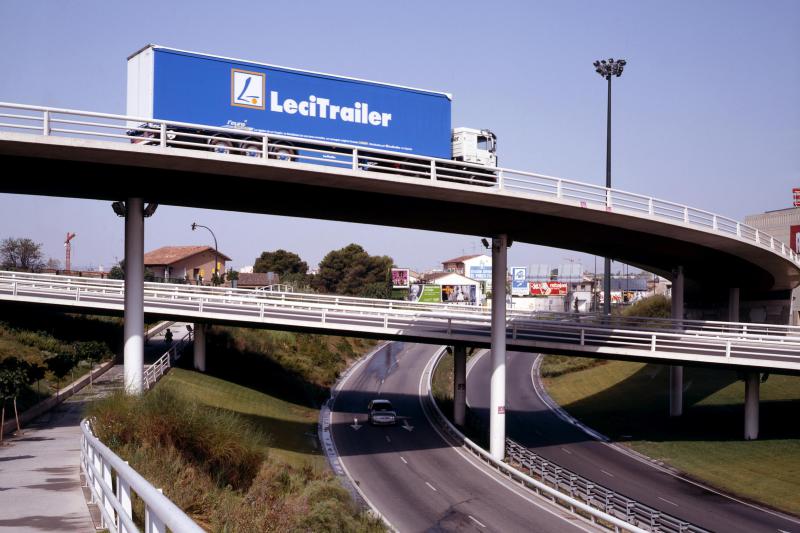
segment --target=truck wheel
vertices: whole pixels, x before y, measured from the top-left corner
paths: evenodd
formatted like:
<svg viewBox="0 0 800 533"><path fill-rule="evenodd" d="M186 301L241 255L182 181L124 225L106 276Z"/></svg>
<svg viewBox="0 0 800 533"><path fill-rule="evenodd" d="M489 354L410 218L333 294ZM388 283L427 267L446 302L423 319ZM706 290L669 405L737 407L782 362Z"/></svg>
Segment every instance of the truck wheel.
<svg viewBox="0 0 800 533"><path fill-rule="evenodd" d="M287 145L278 145L272 148L270 155L270 158L285 161L292 161L296 160L297 152L293 149Z"/></svg>
<svg viewBox="0 0 800 533"><path fill-rule="evenodd" d="M231 153L232 143L230 140L223 138L215 138L208 141L211 151L218 153L228 154Z"/></svg>
<svg viewBox="0 0 800 533"><path fill-rule="evenodd" d="M242 149L241 155L242 154L249 157L261 157L261 150L262 146L261 139L255 138L249 138L241 142L238 148Z"/></svg>

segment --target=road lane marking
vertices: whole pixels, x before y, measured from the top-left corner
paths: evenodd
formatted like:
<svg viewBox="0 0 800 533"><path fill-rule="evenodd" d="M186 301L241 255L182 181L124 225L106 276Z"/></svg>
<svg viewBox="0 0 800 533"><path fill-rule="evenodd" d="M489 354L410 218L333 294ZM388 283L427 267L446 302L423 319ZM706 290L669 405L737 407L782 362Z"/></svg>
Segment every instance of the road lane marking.
<svg viewBox="0 0 800 533"><path fill-rule="evenodd" d="M561 450L571 455L573 453L567 449L563 447L561 447Z"/></svg>
<svg viewBox="0 0 800 533"><path fill-rule="evenodd" d="M470 519L482 528L486 528L486 526L482 523L476 519L472 516L471 515L467 515L469 519Z"/></svg>
<svg viewBox="0 0 800 533"><path fill-rule="evenodd" d="M390 444L391 440L390 438L387 434L385 437L387 442L389 442Z"/></svg>
<svg viewBox="0 0 800 533"><path fill-rule="evenodd" d="M614 475L606 471L601 469L600 471L605 474L611 477L614 477Z"/></svg>
<svg viewBox="0 0 800 533"><path fill-rule="evenodd" d="M405 420L404 421L404 426L403 424L402 428L410 432L414 430L413 426L410 426L408 422L408 419L407 419Z"/></svg>
<svg viewBox="0 0 800 533"><path fill-rule="evenodd" d="M436 488L431 484L429 482L425 482L428 487L434 491L436 491L438 492Z"/></svg>
<svg viewBox="0 0 800 533"><path fill-rule="evenodd" d="M671 501L661 497L659 497L657 498L665 502L674 506L678 507L678 504L675 503Z"/></svg>
<svg viewBox="0 0 800 533"><path fill-rule="evenodd" d="M402 456L400 456L400 459L406 464L408 464L408 461Z"/></svg>

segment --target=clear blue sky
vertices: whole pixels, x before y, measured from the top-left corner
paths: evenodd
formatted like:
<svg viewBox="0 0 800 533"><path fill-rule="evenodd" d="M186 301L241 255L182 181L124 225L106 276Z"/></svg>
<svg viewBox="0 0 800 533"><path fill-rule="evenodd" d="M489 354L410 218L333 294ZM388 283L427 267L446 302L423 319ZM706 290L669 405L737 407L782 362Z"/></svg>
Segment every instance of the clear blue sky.
<svg viewBox="0 0 800 533"><path fill-rule="evenodd" d="M750 213L789 207L791 186L800 186L800 1L713 1L634 2L563 1L559 2L209 2L5 1L0 4L0 100L124 114L126 56L149 43L446 91L454 94L454 126L488 127L498 134L500 162L504 166L603 184L605 164L605 84L591 66L594 59L612 56L629 60L622 78L614 80L613 186L687 204L740 219ZM392 255L400 265L421 268L436 266L440 260L474 250L479 238L319 221L164 207L147 224L146 249L168 244L207 244L209 235L188 230L193 220L211 226L234 265L251 264L258 252L284 247L298 252L313 265L329 250L357 241L371 253ZM68 230L79 234L74 243L74 263L107 265L123 254L123 225L103 202L0 195L0 238L25 235L43 243L46 254L63 260L63 237ZM564 258L582 259L591 269L594 259L578 253L517 244L510 252L510 264L562 263Z"/></svg>

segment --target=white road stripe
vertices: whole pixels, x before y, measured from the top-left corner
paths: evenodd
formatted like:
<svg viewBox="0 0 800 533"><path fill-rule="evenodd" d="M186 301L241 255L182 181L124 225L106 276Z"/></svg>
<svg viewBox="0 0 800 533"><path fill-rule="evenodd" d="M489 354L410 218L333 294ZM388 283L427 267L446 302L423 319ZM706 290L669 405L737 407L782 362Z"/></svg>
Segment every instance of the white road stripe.
<svg viewBox="0 0 800 533"><path fill-rule="evenodd" d="M671 501L661 497L659 497L657 498L667 503L675 506L678 507L678 504L675 503Z"/></svg>
<svg viewBox="0 0 800 533"><path fill-rule="evenodd" d="M486 526L482 523L469 514L468 517L470 519L478 525L483 528L486 528Z"/></svg>
<svg viewBox="0 0 800 533"><path fill-rule="evenodd" d="M434 491L437 491L437 489L432 485L428 482L426 482L426 484L428 487Z"/></svg>
<svg viewBox="0 0 800 533"><path fill-rule="evenodd" d="M385 437L387 441L387 442L391 442L391 440L389 436L387 434Z"/></svg>
<svg viewBox="0 0 800 533"><path fill-rule="evenodd" d="M563 447L561 447L561 450L567 453L568 454L572 454L572 452L567 449Z"/></svg>
<svg viewBox="0 0 800 533"><path fill-rule="evenodd" d="M402 456L400 456L400 459L406 464L408 464L408 461Z"/></svg>
<svg viewBox="0 0 800 533"><path fill-rule="evenodd" d="M614 475L606 471L601 469L601 472L611 477L614 477Z"/></svg>

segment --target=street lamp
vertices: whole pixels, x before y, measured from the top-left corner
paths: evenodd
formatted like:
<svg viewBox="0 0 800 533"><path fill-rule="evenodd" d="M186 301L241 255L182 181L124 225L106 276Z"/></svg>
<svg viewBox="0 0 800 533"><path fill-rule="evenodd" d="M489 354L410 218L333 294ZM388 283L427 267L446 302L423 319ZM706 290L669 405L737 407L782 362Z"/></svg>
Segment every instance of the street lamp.
<svg viewBox="0 0 800 533"><path fill-rule="evenodd" d="M213 240L214 238L215 256L214 273L218 277L215 279L219 279L219 274L218 267L219 263L218 259L219 257L217 241L216 237L213 232L209 227L192 222L191 227L192 231L194 231L199 227L207 229L211 233Z"/></svg>
<svg viewBox="0 0 800 533"><path fill-rule="evenodd" d="M608 84L607 99L607 148L606 171L606 187L611 189L611 80L613 76L620 77L627 63L625 59L616 60L611 58L604 60L595 61L593 64L597 73L607 80ZM611 259L606 256L604 264L604 291L605 295L604 300L604 314L611 315Z"/></svg>

